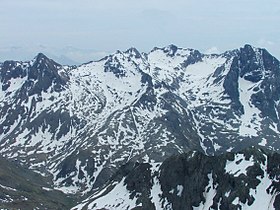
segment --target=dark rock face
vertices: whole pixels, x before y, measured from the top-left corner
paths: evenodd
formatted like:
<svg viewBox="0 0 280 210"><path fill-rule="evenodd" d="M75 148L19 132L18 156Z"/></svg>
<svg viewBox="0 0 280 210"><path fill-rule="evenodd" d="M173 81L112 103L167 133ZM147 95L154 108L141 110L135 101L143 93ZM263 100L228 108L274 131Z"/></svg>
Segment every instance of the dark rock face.
<svg viewBox="0 0 280 210"><path fill-rule="evenodd" d="M127 208L134 209L162 209L185 210L191 210L197 207L209 209L232 210L236 210L245 208L252 209L259 208L255 205L261 198L265 205L270 205L270 200L266 200L267 195L271 198L279 193L279 182L275 181L275 177L279 177L279 161L280 155L277 153L266 152L257 148L250 148L238 153L228 153L218 156L206 156L199 152L193 152L171 157L164 161L156 171L152 170L152 165L145 163L137 163L133 166L131 163L121 168L115 181L121 181L121 176L125 176L125 188L130 194L131 200L136 197L135 205L131 205ZM160 189L159 194L153 194L153 185L157 184L153 181L159 179ZM279 204L279 199L276 195L273 205L276 210ZM98 203L99 197L87 201L88 203ZM112 196L110 190L101 196ZM158 195L160 199L158 203L153 203ZM108 201L108 206L112 205L114 201ZM268 184L265 177L269 177L269 182ZM236 167L231 167L233 163Z"/></svg>
<svg viewBox="0 0 280 210"><path fill-rule="evenodd" d="M239 67L240 65L240 76L245 78L247 80L253 82L257 82L261 80L262 79L261 64L260 64L258 59L256 53L250 45L245 45L243 49L242 47L240 50Z"/></svg>
<svg viewBox="0 0 280 210"><path fill-rule="evenodd" d="M203 57L203 56L199 51L195 50L193 50L185 61L183 62L182 67L186 67L192 64L194 64L198 62L201 62Z"/></svg>
<svg viewBox="0 0 280 210"><path fill-rule="evenodd" d="M149 198L150 198L150 190L152 187L153 183L150 166L147 162L143 164L136 164L133 169L126 177L124 181L124 182L127 187L127 189L131 192L131 196L132 200L135 196L140 195L137 199L137 204L142 204L142 209L148 209L155 210L155 206L154 205Z"/></svg>
<svg viewBox="0 0 280 210"><path fill-rule="evenodd" d="M26 75L27 74L26 71L24 71L22 67L17 65L18 63L14 61L6 61L0 66L1 68L0 77L2 85L2 91L6 91L10 86L10 80L13 79L20 78L24 78Z"/></svg>
<svg viewBox="0 0 280 210"><path fill-rule="evenodd" d="M94 175L95 167L95 163L94 158L91 152L89 151L85 151L81 150L76 153L77 154L72 154L68 156L60 163L58 167L60 168L59 172L57 176L57 179L66 177L67 178L63 180L63 184L65 184L65 186L69 186L73 185L72 180L73 176L78 178L74 184L77 185L82 184L78 182L86 176L89 176L90 181L93 182L95 178Z"/></svg>
<svg viewBox="0 0 280 210"><path fill-rule="evenodd" d="M278 60L272 56L265 50L261 50L262 60L263 60L263 64L262 68L263 70L262 75L263 73L262 81L259 87L260 88L256 90L256 92L252 97L253 102L257 108L258 107L261 110L264 117L268 117L272 119L275 123L279 122L279 118L277 117L279 108L279 105L275 102L279 100L280 96L279 94L280 86L279 80L280 76L279 74L280 70L280 65Z"/></svg>
<svg viewBox="0 0 280 210"><path fill-rule="evenodd" d="M280 70L279 67L279 61L276 59L265 50L263 49L254 50L250 45L245 45L234 59L230 70L225 79L224 86L226 93L230 96L233 103L232 105L235 110L239 111L240 114L244 114L244 110L240 102L239 97L239 78L243 78L247 81L254 83L260 83L255 89L256 93L252 95L252 100L253 104L261 110L264 117L270 117L275 123L277 120L274 101L279 100L279 92L275 91L279 89L279 83L276 78L278 78ZM271 89L270 86L271 84L273 84Z"/></svg>
<svg viewBox="0 0 280 210"><path fill-rule="evenodd" d="M254 83L260 83L254 88L255 93L251 97L252 102L262 113L262 117L268 117L275 122L279 121L277 115L279 107L274 103L280 99L279 92L279 78L280 68L279 61L271 55L264 49L259 49L255 50L249 45L245 45L244 48L241 48L238 56L234 58L231 68L228 74L225 79L224 86L226 93L230 96L233 103L232 105L235 110L239 111L240 114L244 114L244 110L240 102L239 97L239 85L238 81L239 77L243 78L247 81Z"/></svg>
<svg viewBox="0 0 280 210"><path fill-rule="evenodd" d="M40 94L42 90L43 91L47 91L47 89L53 85L53 90L57 92L62 90L63 86L65 85L67 81L66 79L61 77L58 73L58 69L61 68L61 65L48 58L40 52L37 56L35 61L31 67L28 71L28 80L34 81L33 80L37 81L31 89L29 95L38 94Z"/></svg>
<svg viewBox="0 0 280 210"><path fill-rule="evenodd" d="M264 171L262 171L260 164L265 164L265 159L263 156L259 157L254 157L256 162L255 164L247 168L247 176L243 174L237 177L233 175L225 173L226 163L234 160L234 154L230 153L221 156L209 157L205 157L203 154L198 153L194 154L193 153L191 158L189 154L172 158L169 159L162 164L160 178L163 194L172 205L173 209L183 209L190 210L206 202L205 193L212 187L208 185L210 182L209 175L213 182L213 186L216 186L216 194L213 198L213 203L211 208L216 209L237 209L241 208L241 205L233 205L232 202L238 197L241 203L250 205L254 202L255 198L250 195L250 189L255 189L262 182L255 177L264 177ZM175 194L170 194L171 189L176 189L178 185L183 186L183 191L180 197ZM250 160L251 155L258 155L259 151L254 151L255 154L250 154L249 151L245 151L243 155L248 156L244 159ZM225 196L225 192L230 192L228 196Z"/></svg>
<svg viewBox="0 0 280 210"><path fill-rule="evenodd" d="M106 72L110 72L114 73L115 76L119 78L120 77L124 77L126 74L126 72L124 68L121 64L118 58L119 57L113 56L109 56L109 57L104 66L104 71ZM119 53L121 53L120 51Z"/></svg>
<svg viewBox="0 0 280 210"><path fill-rule="evenodd" d="M167 55L172 57L175 56L176 53L178 49L178 47L172 44L171 45L167 46L169 47L163 48L163 52L167 54Z"/></svg>
<svg viewBox="0 0 280 210"><path fill-rule="evenodd" d="M0 133L7 133L10 129L12 125L18 124L16 127L17 130L22 130L26 127L33 130L35 134L38 130L38 126L45 125L43 127L44 131L48 125L52 127L48 130L53 133L57 128L59 120L65 122L62 127L65 127L61 130L59 135L65 134L65 131L69 129L70 118L68 113L49 112L45 109L35 120L31 120L35 115L37 104L42 102L42 93L48 90L51 92L59 92L63 90L67 83L67 78L59 75L58 71L62 66L49 59L43 54L39 53L33 62L27 63L23 63L11 61L4 62L4 63L0 70L1 74L2 89L6 95L4 96L9 99L3 103L2 108L0 112L0 116L3 120L0 126ZM10 88L14 89L11 85L11 80L16 81L20 81L22 78L22 83L14 93L13 97L10 96ZM16 136L11 136L11 138L16 138Z"/></svg>
<svg viewBox="0 0 280 210"><path fill-rule="evenodd" d="M232 102L231 106L239 115L244 114L244 110L241 103L240 104L239 95L239 89L238 85L239 85L238 81L240 72L239 67L239 62L238 58L234 58L229 72L225 78L223 85L224 88L226 93L228 94Z"/></svg>
<svg viewBox="0 0 280 210"><path fill-rule="evenodd" d="M142 57L140 52L135 48L131 48L126 51L124 52L127 54L128 54L137 59L140 59Z"/></svg>
<svg viewBox="0 0 280 210"><path fill-rule="evenodd" d="M50 86L54 85L54 91L61 91L63 87L67 82L67 78L63 78L58 74L58 70L62 67L61 65L48 58L43 54L39 53L36 57L33 63L27 63L11 61L6 61L2 64L1 68L0 77L2 85L2 90L5 91L10 87L11 79L23 78L27 77L25 84L26 90L24 90L28 92L28 95L40 94L42 91L46 91Z"/></svg>

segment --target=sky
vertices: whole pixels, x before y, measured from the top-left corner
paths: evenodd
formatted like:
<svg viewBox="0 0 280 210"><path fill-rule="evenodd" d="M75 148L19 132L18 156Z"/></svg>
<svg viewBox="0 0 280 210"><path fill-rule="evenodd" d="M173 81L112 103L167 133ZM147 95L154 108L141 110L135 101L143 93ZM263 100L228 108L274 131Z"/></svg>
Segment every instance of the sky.
<svg viewBox="0 0 280 210"><path fill-rule="evenodd" d="M227 50L239 48L246 44L250 44L256 47L266 48L272 54L280 60L280 0L171 0L38 0L0 0L0 62L8 59L19 60L31 60L38 52L42 52L55 60L65 63L82 63L99 59L118 50L125 50L131 47L135 47L142 52L148 52L155 47L162 47L172 44L185 48L193 48L205 53L221 53Z"/></svg>

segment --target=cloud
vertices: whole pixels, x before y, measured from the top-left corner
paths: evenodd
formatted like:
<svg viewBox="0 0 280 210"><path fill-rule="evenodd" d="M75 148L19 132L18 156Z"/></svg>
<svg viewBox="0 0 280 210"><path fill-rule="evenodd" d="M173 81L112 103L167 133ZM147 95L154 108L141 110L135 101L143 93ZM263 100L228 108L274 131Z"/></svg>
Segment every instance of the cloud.
<svg viewBox="0 0 280 210"><path fill-rule="evenodd" d="M207 53L217 53L241 46L245 43L252 43L272 50L279 56L279 39L280 27L278 27L280 18L280 0L268 0L265 4L261 1L245 0L231 0L227 1L221 0L208 1L204 0L197 1L193 0L176 0L172 1L164 0L94 0L73 0L69 1L63 0L11 0L9 1L1 1L0 14L0 47L20 46L24 48L32 48L36 45L42 44L48 48L61 49L69 45L82 49L95 49L89 52L78 51L69 55L77 58L81 61L89 57L93 59L98 56L94 52L112 52L118 49L123 50L132 46L146 52L156 46L163 46L174 43L182 47L198 49L205 49L211 46L219 46L207 49ZM15 55L21 50L15 50L8 57ZM0 59L8 56L2 52Z"/></svg>
<svg viewBox="0 0 280 210"><path fill-rule="evenodd" d="M278 38L272 39L274 40L270 39L260 38L262 39L259 39L256 43L257 47L259 47L267 49L271 54L279 59L280 57L280 39Z"/></svg>
<svg viewBox="0 0 280 210"><path fill-rule="evenodd" d="M220 52L218 48L214 46L215 47L212 47L204 51L206 52L203 53L208 54L219 54Z"/></svg>
<svg viewBox="0 0 280 210"><path fill-rule="evenodd" d="M275 44L275 42L268 40L261 38L263 39L261 39L256 43L261 47L274 46Z"/></svg>
<svg viewBox="0 0 280 210"><path fill-rule="evenodd" d="M107 52L91 50L87 49L88 50L78 49L74 49L76 50L72 50L64 53L62 51L61 54L65 55L65 56L79 64L84 63L91 61L95 61L100 59L104 57L110 53Z"/></svg>
<svg viewBox="0 0 280 210"><path fill-rule="evenodd" d="M25 46L25 47L16 46L6 47L0 47L0 58L1 58L0 62L7 60L14 60L27 61L32 59L40 52L46 54L50 58L61 64L70 65L77 65L91 61L95 61L100 59L106 56L112 52L100 51L93 49L87 49L77 48L69 46L63 48L53 47L48 47L44 45L35 45L37 46L29 47Z"/></svg>

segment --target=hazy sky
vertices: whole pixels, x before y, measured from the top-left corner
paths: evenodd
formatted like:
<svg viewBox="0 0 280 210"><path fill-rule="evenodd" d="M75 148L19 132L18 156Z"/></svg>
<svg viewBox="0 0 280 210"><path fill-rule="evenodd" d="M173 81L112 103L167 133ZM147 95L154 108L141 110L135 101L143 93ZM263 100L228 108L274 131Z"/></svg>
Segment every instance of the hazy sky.
<svg viewBox="0 0 280 210"><path fill-rule="evenodd" d="M265 47L280 60L280 0L274 0L0 0L0 61L7 59L30 59L35 56L37 52L41 51L54 58L64 60L71 59L78 62L84 62L102 57L107 53L125 49L133 46L141 51L148 52L155 46L162 47L172 43L181 47L198 49L202 52L222 52L229 49L238 48L248 43L258 47Z"/></svg>

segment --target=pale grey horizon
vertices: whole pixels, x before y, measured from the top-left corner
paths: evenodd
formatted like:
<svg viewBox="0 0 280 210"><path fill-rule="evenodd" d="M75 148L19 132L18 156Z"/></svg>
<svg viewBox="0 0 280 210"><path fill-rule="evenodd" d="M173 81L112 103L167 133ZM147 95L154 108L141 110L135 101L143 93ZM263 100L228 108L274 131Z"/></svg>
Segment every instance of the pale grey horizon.
<svg viewBox="0 0 280 210"><path fill-rule="evenodd" d="M131 47L135 47L142 52L149 52L154 46L161 47L174 44L180 47L197 49L203 52L222 52L240 47L247 43L257 47L265 48L278 59L280 58L280 29L279 25L280 19L280 1L272 0L263 1L259 0L214 0L210 1L204 0L175 0L171 1L163 0L121 0L117 1L109 0L24 0L0 0L1 5L0 12L0 61L9 59L20 60L29 60L39 52L45 53L51 57L70 62L81 63L98 59L117 50L124 50Z"/></svg>

